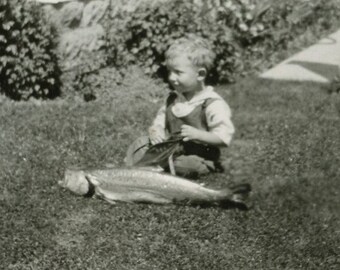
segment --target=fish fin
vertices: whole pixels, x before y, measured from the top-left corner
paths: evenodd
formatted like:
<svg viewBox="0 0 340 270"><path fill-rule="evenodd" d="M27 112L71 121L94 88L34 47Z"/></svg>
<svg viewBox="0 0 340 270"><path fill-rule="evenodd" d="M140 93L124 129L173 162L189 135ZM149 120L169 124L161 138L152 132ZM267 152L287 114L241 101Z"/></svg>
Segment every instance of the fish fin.
<svg viewBox="0 0 340 270"><path fill-rule="evenodd" d="M96 186L92 181L89 176L85 175L85 179L86 179L89 185L88 188L88 192L83 196L86 197L93 197L94 194L95 196L96 190Z"/></svg>
<svg viewBox="0 0 340 270"><path fill-rule="evenodd" d="M90 182L92 185L96 186L99 186L100 184L100 183L94 176L90 175L85 175L85 177L89 183Z"/></svg>
<svg viewBox="0 0 340 270"><path fill-rule="evenodd" d="M117 204L116 203L116 202L114 197L110 196L112 194L110 194L107 192L106 192L99 188L97 188L96 192L95 197L103 200L113 205Z"/></svg>
<svg viewBox="0 0 340 270"><path fill-rule="evenodd" d="M247 204L246 203L246 199L248 198L250 191L251 193L251 188L250 184L239 184L225 190L224 191L226 194L225 199L226 200L222 201L222 205L231 206L233 206L243 210L247 210L248 208Z"/></svg>
<svg viewBox="0 0 340 270"><path fill-rule="evenodd" d="M231 192L232 190L233 194L245 194L249 195L249 194L251 190L251 185L247 183L243 184L239 184L232 187L231 188Z"/></svg>

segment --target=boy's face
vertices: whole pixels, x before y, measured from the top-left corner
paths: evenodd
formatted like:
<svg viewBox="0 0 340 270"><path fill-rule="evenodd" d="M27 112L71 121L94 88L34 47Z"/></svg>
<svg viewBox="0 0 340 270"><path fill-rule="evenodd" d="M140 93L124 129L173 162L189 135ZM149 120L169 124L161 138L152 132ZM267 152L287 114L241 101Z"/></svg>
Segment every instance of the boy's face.
<svg viewBox="0 0 340 270"><path fill-rule="evenodd" d="M200 90L202 85L198 74L199 68L195 67L185 54L181 54L172 59L167 62L167 66L169 74L169 80L174 89L180 93L184 94L192 92L192 93L196 92Z"/></svg>

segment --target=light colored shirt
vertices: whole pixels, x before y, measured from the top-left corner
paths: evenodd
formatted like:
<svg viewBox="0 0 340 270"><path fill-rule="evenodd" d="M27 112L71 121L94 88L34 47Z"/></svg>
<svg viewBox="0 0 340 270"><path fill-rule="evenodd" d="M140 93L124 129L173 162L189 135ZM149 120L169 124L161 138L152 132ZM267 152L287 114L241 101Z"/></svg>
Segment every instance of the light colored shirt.
<svg viewBox="0 0 340 270"><path fill-rule="evenodd" d="M229 145L231 141L233 135L235 131L234 126L231 120L231 112L230 108L224 99L218 94L214 90L212 86L207 86L205 89L197 93L191 100L183 102L177 102L172 108L172 113L177 117L183 117L189 114L198 106L202 105L206 99L211 98L215 99L206 107L205 113L207 121L208 131L216 135L223 141L225 145ZM149 129L149 133L156 134L160 136L165 140L168 136L165 127L165 123L166 105L163 105L159 110L150 128Z"/></svg>

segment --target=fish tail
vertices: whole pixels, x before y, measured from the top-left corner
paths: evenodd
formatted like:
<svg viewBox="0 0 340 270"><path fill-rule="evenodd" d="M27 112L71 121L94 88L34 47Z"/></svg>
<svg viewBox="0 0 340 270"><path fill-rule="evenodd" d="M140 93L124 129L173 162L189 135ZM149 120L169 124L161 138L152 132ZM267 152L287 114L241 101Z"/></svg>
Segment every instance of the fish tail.
<svg viewBox="0 0 340 270"><path fill-rule="evenodd" d="M229 206L231 205L237 207L241 209L248 209L248 207L246 203L246 199L247 199L251 190L251 188L250 184L239 184L232 187L222 191L223 193L224 191L225 195L224 200L222 200L222 205L225 204Z"/></svg>

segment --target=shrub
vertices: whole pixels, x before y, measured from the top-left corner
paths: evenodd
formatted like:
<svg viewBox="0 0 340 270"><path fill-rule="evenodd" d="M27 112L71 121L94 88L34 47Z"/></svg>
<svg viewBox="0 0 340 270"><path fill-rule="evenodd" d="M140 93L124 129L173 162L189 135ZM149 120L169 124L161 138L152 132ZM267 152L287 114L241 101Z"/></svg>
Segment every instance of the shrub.
<svg viewBox="0 0 340 270"><path fill-rule="evenodd" d="M52 98L60 95L60 76L61 72L57 63L57 57L54 51L56 36L56 31L47 23L39 6L33 2L14 0L1 0L0 7L0 91L15 100L26 100L31 97L40 98Z"/></svg>
<svg viewBox="0 0 340 270"><path fill-rule="evenodd" d="M337 0L325 0L305 1L288 0L284 1L275 1L271 3L259 22L263 25L263 31L253 38L251 42L243 48L243 53L242 62L245 66L243 70L250 71L251 69L260 71L273 65L280 61L297 50L310 45L326 34L331 30L336 30L340 17L340 9ZM252 28L254 20L245 21L249 32ZM255 10L259 7L261 0L256 0Z"/></svg>
<svg viewBox="0 0 340 270"><path fill-rule="evenodd" d="M174 0L168 2L165 6L162 2L152 6L141 6L135 10L132 14L122 14L109 25L108 37L111 50L110 55L112 56L111 63L117 66L124 66L132 64L140 64L144 67L147 74L157 74L165 78L164 57L164 53L173 40L183 36L188 33L195 33L210 40L217 55L216 70L212 72L211 79L217 79L216 75L219 74L219 79L230 81L232 72L236 65L237 59L236 48L232 40L231 31L227 25L216 23L215 19L207 10L203 10L191 1Z"/></svg>
<svg viewBox="0 0 340 270"><path fill-rule="evenodd" d="M148 74L165 76L163 61L166 49L173 40L188 33L195 33L210 40L217 55L215 67L210 79L216 79L222 82L229 82L233 80L234 75L250 69L256 66L257 61L266 58L278 50L284 49L288 42L305 30L308 25L323 23L327 28L327 13L336 7L336 1L317 0L308 2L303 0L294 1L248 0L223 0L219 1L211 0L202 1L202 5L198 5L194 0L183 1L179 0L167 1L169 2L141 6L132 13L122 13L117 17L108 21L107 25L109 56L109 63L118 67L125 67L131 64L137 64L142 65Z"/></svg>
<svg viewBox="0 0 340 270"><path fill-rule="evenodd" d="M340 13L335 1L317 0L309 2L302 0L273 1L269 0L210 0L202 1L202 5L198 5L195 0L169 0L166 4L157 2L153 5L141 5L133 12L126 12L118 13L114 18L110 17L111 11L107 12L104 22L107 35L107 41L101 52L87 53L85 59L81 60L82 65L73 70L64 85L70 86L64 92L73 95L82 95L87 100L95 99L110 92L110 86L120 84L124 79L124 74L129 66L137 65L141 66L146 74L156 77L161 76L166 82L167 74L164 64L164 53L173 40L190 33L194 33L210 40L217 58L207 83L224 82L232 82L235 77L243 73L256 71L278 61L274 56L279 51L285 51L289 43L306 30L306 26L315 25L324 29L328 29L334 20Z"/></svg>

